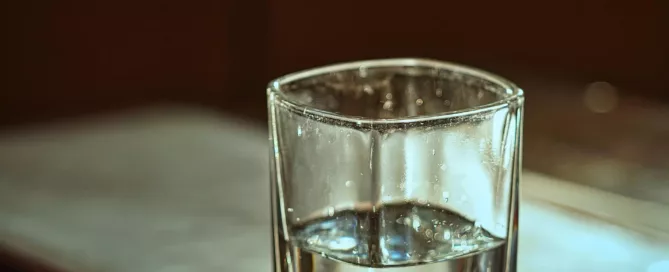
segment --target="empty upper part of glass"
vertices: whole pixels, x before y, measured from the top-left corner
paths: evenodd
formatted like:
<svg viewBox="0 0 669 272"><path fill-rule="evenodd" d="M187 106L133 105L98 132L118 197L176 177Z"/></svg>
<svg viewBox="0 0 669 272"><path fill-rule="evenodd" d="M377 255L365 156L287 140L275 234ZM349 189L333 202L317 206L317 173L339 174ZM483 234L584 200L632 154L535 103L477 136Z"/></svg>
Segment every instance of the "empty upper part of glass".
<svg viewBox="0 0 669 272"><path fill-rule="evenodd" d="M405 121L423 117L445 117L470 112L478 112L506 106L522 97L522 91L512 83L498 76L472 68L433 60L415 59L388 59L353 62L333 65L299 72L276 79L270 83L269 92L277 94L278 98L291 107L308 109L318 113L324 113L334 117L367 120Z"/></svg>

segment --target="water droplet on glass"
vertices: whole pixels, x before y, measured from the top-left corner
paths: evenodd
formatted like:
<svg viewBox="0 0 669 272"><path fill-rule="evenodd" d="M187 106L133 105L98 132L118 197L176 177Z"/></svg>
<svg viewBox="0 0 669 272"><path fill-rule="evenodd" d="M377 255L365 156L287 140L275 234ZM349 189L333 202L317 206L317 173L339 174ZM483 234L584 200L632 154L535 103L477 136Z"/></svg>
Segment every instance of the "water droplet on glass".
<svg viewBox="0 0 669 272"><path fill-rule="evenodd" d="M359 76L362 78L366 78L368 73L367 72L367 68L365 67L360 67L359 70Z"/></svg>
<svg viewBox="0 0 669 272"><path fill-rule="evenodd" d="M393 102L390 100L383 102L383 109L388 110L392 110Z"/></svg>
<svg viewBox="0 0 669 272"><path fill-rule="evenodd" d="M446 240L450 240L451 238L451 234L450 230L445 230L443 234L443 239Z"/></svg>
<svg viewBox="0 0 669 272"><path fill-rule="evenodd" d="M423 100L419 98L419 99L416 100L416 105L420 106L423 105L424 101Z"/></svg>
<svg viewBox="0 0 669 272"><path fill-rule="evenodd" d="M436 96L438 97L441 97L443 95L443 91L441 89L437 88L435 94L436 92Z"/></svg>
<svg viewBox="0 0 669 272"><path fill-rule="evenodd" d="M363 85L363 91L369 95L372 95L374 93L374 89L369 85L365 85L364 87Z"/></svg>
<svg viewBox="0 0 669 272"><path fill-rule="evenodd" d="M435 155L436 154L436 150L434 149L432 149L432 155Z"/></svg>
<svg viewBox="0 0 669 272"><path fill-rule="evenodd" d="M411 221L412 222L412 226L416 232L417 231L418 231L421 226L421 219L416 215L414 215Z"/></svg>
<svg viewBox="0 0 669 272"><path fill-rule="evenodd" d="M449 192L444 192L443 191L442 196L445 202L448 202L450 194Z"/></svg>
<svg viewBox="0 0 669 272"><path fill-rule="evenodd" d="M328 210L328 214L329 216L333 216L335 211L335 208L333 207L329 207Z"/></svg>
<svg viewBox="0 0 669 272"><path fill-rule="evenodd" d="M392 93L388 93L384 96L387 97L385 98L389 100L393 98L393 97Z"/></svg>
<svg viewBox="0 0 669 272"><path fill-rule="evenodd" d="M448 107L451 106L451 101L449 100L444 100L443 104L445 104L443 105Z"/></svg>
<svg viewBox="0 0 669 272"><path fill-rule="evenodd" d="M287 212L291 213L295 210L293 208L287 208Z"/></svg>
<svg viewBox="0 0 669 272"><path fill-rule="evenodd" d="M351 186L353 182L351 180L347 180L345 183L345 184L346 187L350 187Z"/></svg>
<svg viewBox="0 0 669 272"><path fill-rule="evenodd" d="M446 170L446 168L445 164L440 164L439 166L441 170Z"/></svg>
<svg viewBox="0 0 669 272"><path fill-rule="evenodd" d="M299 126L297 128L297 136L300 137L302 136L302 128L303 127Z"/></svg>
<svg viewBox="0 0 669 272"><path fill-rule="evenodd" d="M298 218L297 216L296 221L299 222L300 220L299 216Z"/></svg>

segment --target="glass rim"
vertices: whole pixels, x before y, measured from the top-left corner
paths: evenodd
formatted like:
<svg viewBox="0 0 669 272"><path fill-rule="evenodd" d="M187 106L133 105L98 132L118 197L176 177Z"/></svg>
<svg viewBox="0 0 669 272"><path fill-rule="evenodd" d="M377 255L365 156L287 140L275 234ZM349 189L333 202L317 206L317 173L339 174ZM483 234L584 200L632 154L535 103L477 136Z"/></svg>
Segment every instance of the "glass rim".
<svg viewBox="0 0 669 272"><path fill-rule="evenodd" d="M391 59L379 59L344 62L307 69L282 76L270 81L267 88L267 95L275 94L284 105L294 110L301 112L345 122L353 122L359 125L364 124L393 124L410 123L472 116L488 112L493 112L506 107L513 103L523 103L524 91L510 81L498 75L476 68L451 62L430 59L416 58L393 58ZM487 80L504 88L502 98L493 102L469 108L426 115L409 116L396 118L371 118L341 114L334 112L318 109L309 105L296 102L281 91L281 86L300 80L331 73L359 69L380 68L387 68L398 67L418 67L435 68L459 73Z"/></svg>

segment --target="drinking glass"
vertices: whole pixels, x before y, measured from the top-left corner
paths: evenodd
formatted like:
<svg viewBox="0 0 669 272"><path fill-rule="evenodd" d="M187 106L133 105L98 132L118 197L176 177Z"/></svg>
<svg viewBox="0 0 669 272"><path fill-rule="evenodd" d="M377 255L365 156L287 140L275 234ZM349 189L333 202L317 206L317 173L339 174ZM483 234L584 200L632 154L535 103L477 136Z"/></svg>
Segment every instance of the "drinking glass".
<svg viewBox="0 0 669 272"><path fill-rule="evenodd" d="M388 59L345 63L294 73L272 81L268 88L268 104L271 151L271 177L274 272L344 272L367 271L419 272L476 271L516 271L518 197L521 157L523 91L510 82L491 73L455 64L425 59Z"/></svg>

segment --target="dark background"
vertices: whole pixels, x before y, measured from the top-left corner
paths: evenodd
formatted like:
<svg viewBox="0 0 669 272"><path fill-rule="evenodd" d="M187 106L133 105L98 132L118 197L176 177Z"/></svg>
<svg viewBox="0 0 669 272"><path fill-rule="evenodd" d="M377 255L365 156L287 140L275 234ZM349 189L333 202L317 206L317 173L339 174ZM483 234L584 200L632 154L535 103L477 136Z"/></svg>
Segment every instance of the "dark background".
<svg viewBox="0 0 669 272"><path fill-rule="evenodd" d="M588 82L606 81L617 87L623 97L638 97L654 101L669 101L669 93L666 87L669 73L669 2L657 0L623 1L529 1L375 1L237 0L222 1L126 0L104 1L76 0L54 1L23 0L3 2L6 21L4 87L0 95L0 126L6 127L162 102L174 102L205 106L261 120L265 116L264 87L267 80L285 73L314 66L349 60L389 57L424 57L459 62L493 71L515 81L526 90L529 99L547 92L554 92L554 86L571 86L558 91L579 93Z"/></svg>

